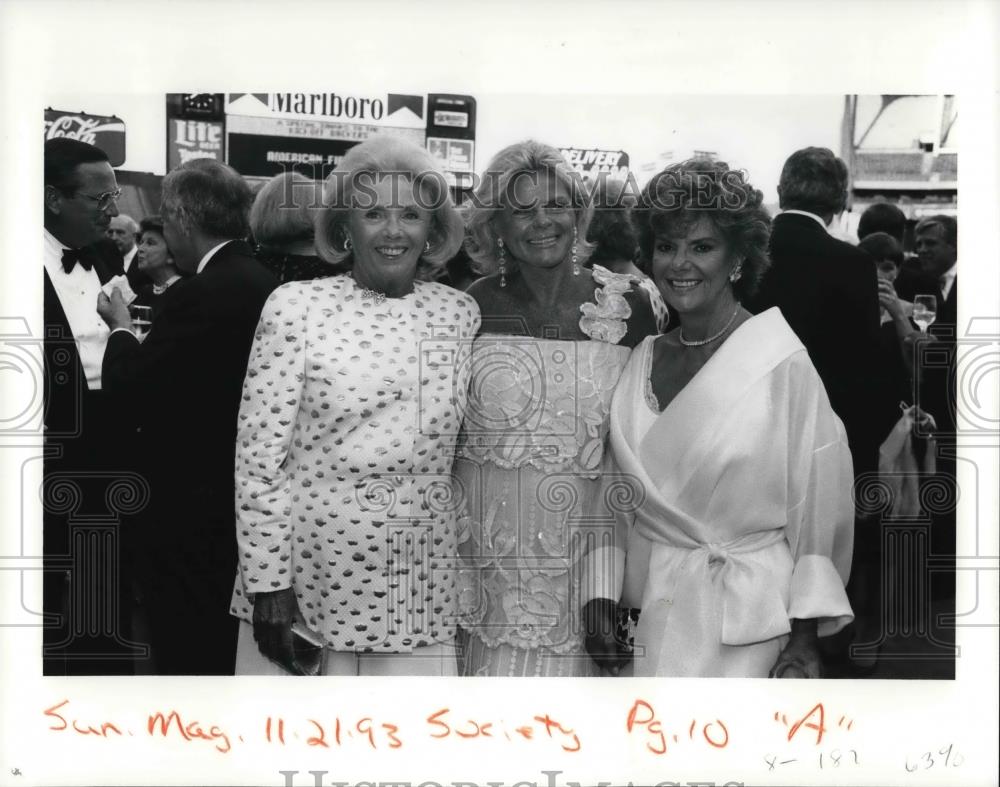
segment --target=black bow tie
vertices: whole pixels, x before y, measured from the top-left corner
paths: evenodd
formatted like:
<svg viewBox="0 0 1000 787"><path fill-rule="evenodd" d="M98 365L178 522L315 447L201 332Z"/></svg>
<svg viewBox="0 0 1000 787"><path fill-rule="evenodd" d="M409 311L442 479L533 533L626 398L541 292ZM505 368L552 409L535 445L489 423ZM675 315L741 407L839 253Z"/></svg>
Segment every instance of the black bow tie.
<svg viewBox="0 0 1000 787"><path fill-rule="evenodd" d="M70 249L66 248L63 252L61 260L65 272L70 273L76 264L80 264L84 269L90 271L93 267L93 262L83 249Z"/></svg>

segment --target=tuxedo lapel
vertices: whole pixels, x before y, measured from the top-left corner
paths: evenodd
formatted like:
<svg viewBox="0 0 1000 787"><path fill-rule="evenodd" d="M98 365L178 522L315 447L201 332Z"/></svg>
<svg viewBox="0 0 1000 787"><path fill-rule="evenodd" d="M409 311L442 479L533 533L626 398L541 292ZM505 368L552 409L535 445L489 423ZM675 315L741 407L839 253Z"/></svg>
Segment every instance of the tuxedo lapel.
<svg viewBox="0 0 1000 787"><path fill-rule="evenodd" d="M43 269L44 282L43 299L43 318L47 335L49 327L59 327L64 335L72 335L69 326L67 317L47 271Z"/></svg>

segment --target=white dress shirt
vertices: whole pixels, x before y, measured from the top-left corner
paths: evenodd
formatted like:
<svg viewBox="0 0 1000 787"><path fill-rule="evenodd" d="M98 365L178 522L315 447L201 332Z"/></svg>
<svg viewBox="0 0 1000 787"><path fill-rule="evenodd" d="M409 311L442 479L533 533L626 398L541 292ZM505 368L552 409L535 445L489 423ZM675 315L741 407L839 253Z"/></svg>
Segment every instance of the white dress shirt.
<svg viewBox="0 0 1000 787"><path fill-rule="evenodd" d="M77 347L89 389L101 390L101 371L104 354L110 330L96 311L98 296L102 289L98 275L94 269L88 270L78 264L67 274L62 265L62 252L68 248L48 232L44 230L44 266L65 313Z"/></svg>
<svg viewBox="0 0 1000 787"><path fill-rule="evenodd" d="M132 263L136 256L137 252L137 246L133 245L132 249L128 253L124 255L123 260L123 266L126 273L128 272Z"/></svg>
<svg viewBox="0 0 1000 787"><path fill-rule="evenodd" d="M957 261L950 269L941 276L939 280L942 299L947 300L956 280L957 274Z"/></svg>
<svg viewBox="0 0 1000 787"><path fill-rule="evenodd" d="M196 273L201 273L205 267L215 254L225 245L234 241L227 240L211 248L202 258L198 265Z"/></svg>

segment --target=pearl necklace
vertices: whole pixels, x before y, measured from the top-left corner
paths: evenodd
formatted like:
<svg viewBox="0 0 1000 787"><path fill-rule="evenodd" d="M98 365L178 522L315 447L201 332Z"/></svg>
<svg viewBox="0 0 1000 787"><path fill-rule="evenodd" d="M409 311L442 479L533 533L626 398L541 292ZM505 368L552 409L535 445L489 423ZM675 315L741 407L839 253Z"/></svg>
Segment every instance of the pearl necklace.
<svg viewBox="0 0 1000 787"><path fill-rule="evenodd" d="M678 334L679 341L684 346L690 347L703 346L716 341L724 335L733 324L740 311L740 305L738 304L731 317L723 328L717 333L702 340L692 341L686 340L683 335L683 329L681 328Z"/></svg>

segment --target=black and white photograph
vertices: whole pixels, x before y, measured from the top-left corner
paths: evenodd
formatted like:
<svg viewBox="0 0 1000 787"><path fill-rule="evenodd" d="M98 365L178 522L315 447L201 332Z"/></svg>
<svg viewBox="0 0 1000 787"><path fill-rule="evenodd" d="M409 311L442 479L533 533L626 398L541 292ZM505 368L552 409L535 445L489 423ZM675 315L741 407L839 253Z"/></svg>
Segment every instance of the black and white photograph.
<svg viewBox="0 0 1000 787"><path fill-rule="evenodd" d="M0 784L118 784L993 784L997 761L997 502L1000 342L996 65L996 5L804 3L796 20L785 3L594 3L500 6L251 4L256 20L227 3L6 4L3 107L10 126L3 239L6 259L0 326L0 426L4 511ZM128 9L118 33L100 23Z"/></svg>

